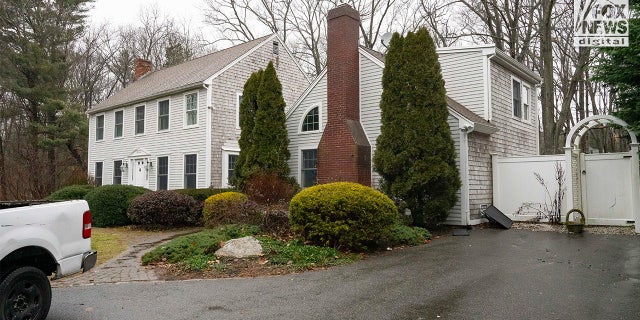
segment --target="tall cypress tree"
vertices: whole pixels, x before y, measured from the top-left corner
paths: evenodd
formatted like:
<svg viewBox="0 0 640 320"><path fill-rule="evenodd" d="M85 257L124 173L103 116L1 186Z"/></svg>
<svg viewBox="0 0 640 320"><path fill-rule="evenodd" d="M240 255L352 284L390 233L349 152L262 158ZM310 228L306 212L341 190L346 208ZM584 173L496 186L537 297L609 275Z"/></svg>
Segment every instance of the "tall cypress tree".
<svg viewBox="0 0 640 320"><path fill-rule="evenodd" d="M241 134L238 142L241 151L236 162L234 173L234 177L231 182L236 188L243 189L247 178L250 173L249 167L245 169L245 164L248 158L252 157L252 148L255 143L253 136L255 117L258 108L257 99L258 91L262 77L263 70L261 69L252 74L245 84L243 89L242 100L240 104L239 117L239 122L241 130Z"/></svg>
<svg viewBox="0 0 640 320"><path fill-rule="evenodd" d="M289 142L286 129L285 104L282 94L282 87L272 63L270 62L265 70L260 70L252 74L244 87L242 101L240 105L240 121L241 133L239 144L241 150L236 165L235 177L232 182L237 188L244 189L247 181L255 174L273 174L286 180L290 171L287 162L290 156L288 149Z"/></svg>
<svg viewBox="0 0 640 320"><path fill-rule="evenodd" d="M405 201L412 214L414 224L424 226L435 226L445 220L451 207L455 205L457 198L456 193L461 184L455 160L455 148L447 121L448 115L444 85L434 43L427 30L422 28L415 33L410 33L404 38L396 34L392 38L386 60L383 78L383 91L381 103L382 117L381 135L377 138L377 147L374 156L374 167L383 177L382 186L383 190L392 197Z"/></svg>
<svg viewBox="0 0 640 320"><path fill-rule="evenodd" d="M282 95L282 87L272 62L269 62L268 67L264 70L258 91L257 98L258 108L256 112L253 132L254 144L253 148L255 157L253 165L257 168L253 170L259 170L265 173L271 173L283 178L287 178L289 174L290 170L287 162L290 156L288 149L289 140L287 135L285 109L286 104Z"/></svg>

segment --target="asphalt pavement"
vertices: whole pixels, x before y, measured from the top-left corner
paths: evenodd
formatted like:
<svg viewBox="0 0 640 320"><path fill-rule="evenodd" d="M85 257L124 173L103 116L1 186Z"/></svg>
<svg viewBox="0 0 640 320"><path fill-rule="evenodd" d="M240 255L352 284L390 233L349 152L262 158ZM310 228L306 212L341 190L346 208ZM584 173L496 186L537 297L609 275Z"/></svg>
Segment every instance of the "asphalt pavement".
<svg viewBox="0 0 640 320"><path fill-rule="evenodd" d="M573 234L516 230L483 229L473 231L470 236L447 236L425 245L382 253L356 263L327 270L289 275L258 278L175 281L171 282L153 281L54 288L51 311L47 320L116 319L417 319L640 319L640 236Z"/></svg>

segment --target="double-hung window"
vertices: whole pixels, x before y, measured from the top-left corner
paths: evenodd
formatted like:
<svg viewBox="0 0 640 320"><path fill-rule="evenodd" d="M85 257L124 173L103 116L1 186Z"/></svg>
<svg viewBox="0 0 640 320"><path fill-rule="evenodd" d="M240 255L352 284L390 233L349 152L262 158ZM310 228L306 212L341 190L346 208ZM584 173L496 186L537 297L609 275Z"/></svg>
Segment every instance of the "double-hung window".
<svg viewBox="0 0 640 320"><path fill-rule="evenodd" d="M198 187L197 186L197 154L189 154L184 156L184 189L194 188Z"/></svg>
<svg viewBox="0 0 640 320"><path fill-rule="evenodd" d="M96 141L100 141L103 140L104 136L104 127L105 119L104 115L98 115L100 116L96 116Z"/></svg>
<svg viewBox="0 0 640 320"><path fill-rule="evenodd" d="M114 113L114 138L119 138L123 136L123 110L119 110Z"/></svg>
<svg viewBox="0 0 640 320"><path fill-rule="evenodd" d="M317 182L317 149L311 149L307 150L302 150L301 173L301 186L304 188L314 186Z"/></svg>
<svg viewBox="0 0 640 320"><path fill-rule="evenodd" d="M158 102L158 131L164 131L169 129L169 100L163 100Z"/></svg>
<svg viewBox="0 0 640 320"><path fill-rule="evenodd" d="M185 95L186 113L186 126L193 126L198 124L198 104L197 100L198 96L197 93L193 93Z"/></svg>
<svg viewBox="0 0 640 320"><path fill-rule="evenodd" d="M103 162L96 162L95 165L95 172L94 176L96 185L98 186L102 186L103 184Z"/></svg>
<svg viewBox="0 0 640 320"><path fill-rule="evenodd" d="M116 185L122 184L122 160L116 160L115 162L114 160L113 173L113 184Z"/></svg>
<svg viewBox="0 0 640 320"><path fill-rule="evenodd" d="M158 165L157 182L157 189L160 190L167 190L168 188L168 158L169 157L166 156L162 157L158 157L157 160Z"/></svg>
<svg viewBox="0 0 640 320"><path fill-rule="evenodd" d="M145 130L145 106L139 106L135 108L135 134L144 134Z"/></svg>

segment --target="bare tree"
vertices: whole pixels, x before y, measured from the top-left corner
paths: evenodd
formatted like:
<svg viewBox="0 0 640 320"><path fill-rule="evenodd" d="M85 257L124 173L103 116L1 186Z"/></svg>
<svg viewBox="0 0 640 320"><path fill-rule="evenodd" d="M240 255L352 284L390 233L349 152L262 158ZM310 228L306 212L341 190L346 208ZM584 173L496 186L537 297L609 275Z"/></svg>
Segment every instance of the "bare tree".
<svg viewBox="0 0 640 320"><path fill-rule="evenodd" d="M282 40L292 49L294 54L311 75L318 75L325 66L326 54L326 14L330 8L345 2L334 0L242 0L235 1L221 0L204 0L206 21L216 29L221 37L220 41L228 41L234 44L255 39L267 32L278 33ZM412 30L418 27L416 20L422 18L414 13L418 12L417 2L412 0L350 0L345 1L360 12L360 27L363 45L368 48L381 49L380 38L381 34L391 31L406 31L406 25L412 24Z"/></svg>

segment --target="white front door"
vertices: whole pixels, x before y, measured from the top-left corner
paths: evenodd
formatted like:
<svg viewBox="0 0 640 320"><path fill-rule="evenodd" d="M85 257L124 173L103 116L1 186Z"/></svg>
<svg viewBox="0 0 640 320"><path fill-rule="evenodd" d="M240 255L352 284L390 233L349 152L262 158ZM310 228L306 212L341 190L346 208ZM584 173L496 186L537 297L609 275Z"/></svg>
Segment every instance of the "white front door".
<svg viewBox="0 0 640 320"><path fill-rule="evenodd" d="M133 161L131 173L131 184L137 186L148 188L149 184L148 159L146 158L141 158L135 159Z"/></svg>

